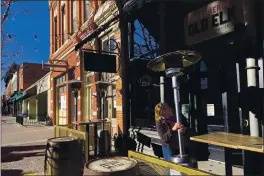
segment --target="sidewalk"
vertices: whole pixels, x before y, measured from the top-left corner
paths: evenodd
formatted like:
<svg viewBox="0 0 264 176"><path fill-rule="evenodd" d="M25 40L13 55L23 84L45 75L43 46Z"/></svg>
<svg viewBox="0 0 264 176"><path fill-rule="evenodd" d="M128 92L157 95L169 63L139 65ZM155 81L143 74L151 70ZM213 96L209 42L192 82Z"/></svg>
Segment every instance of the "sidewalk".
<svg viewBox="0 0 264 176"><path fill-rule="evenodd" d="M199 161L198 164L198 169L214 174L219 175L225 175L225 164L220 162L214 161ZM233 175L238 175L236 176L240 175L238 176L244 175L243 170L242 168L234 167L233 165Z"/></svg>
<svg viewBox="0 0 264 176"><path fill-rule="evenodd" d="M15 121L15 117L2 117L1 122L2 120L1 131L1 150L2 148L1 157L1 172L3 176L17 175L21 175L23 173L27 173L44 172L43 164L44 166L44 156L46 145L47 139L52 138L54 134L52 127L39 126L35 126L25 127L18 125Z"/></svg>

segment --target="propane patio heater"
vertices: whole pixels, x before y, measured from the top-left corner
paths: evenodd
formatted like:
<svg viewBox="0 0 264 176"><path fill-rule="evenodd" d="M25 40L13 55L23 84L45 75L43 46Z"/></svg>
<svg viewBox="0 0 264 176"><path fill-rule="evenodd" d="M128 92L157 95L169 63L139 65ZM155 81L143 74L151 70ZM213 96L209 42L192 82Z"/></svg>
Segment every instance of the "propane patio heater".
<svg viewBox="0 0 264 176"><path fill-rule="evenodd" d="M165 71L166 75L172 78L172 87L174 95L175 108L176 116L176 122L179 123L181 122L180 116L179 101L180 99L178 90L179 88L177 80L183 73L184 68L189 67L199 62L201 58L200 54L194 51L186 50L180 50L172 52L160 56L154 59L148 63L148 68L154 71ZM196 159L188 157L185 153L184 149L184 145L182 135L183 134L179 131L178 130L179 150L180 154L171 158L172 161L179 164L194 168L197 168L197 163Z"/></svg>
<svg viewBox="0 0 264 176"><path fill-rule="evenodd" d="M75 110L74 114L75 116L75 128L77 131L78 127L78 92L81 88L82 84L82 81L78 80L74 80L76 79L72 80L68 81L68 82L71 86L72 90L72 94L74 98Z"/></svg>

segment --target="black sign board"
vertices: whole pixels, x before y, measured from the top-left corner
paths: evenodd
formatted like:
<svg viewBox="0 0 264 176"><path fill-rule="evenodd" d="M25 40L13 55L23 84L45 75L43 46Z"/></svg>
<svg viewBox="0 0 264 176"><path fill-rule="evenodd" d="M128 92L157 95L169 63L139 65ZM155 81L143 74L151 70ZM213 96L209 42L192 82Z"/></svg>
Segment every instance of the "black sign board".
<svg viewBox="0 0 264 176"><path fill-rule="evenodd" d="M116 56L114 55L98 53L95 53L91 52L83 51L84 69L85 71L100 72L112 73L116 73Z"/></svg>
<svg viewBox="0 0 264 176"><path fill-rule="evenodd" d="M238 2L234 3L236 1L226 0L219 0L211 3L188 14L185 18L185 34L186 44L190 45L198 43L202 41L206 40L226 34L234 31L234 20L237 16L241 12L239 11L243 9L238 6L234 6L239 4ZM237 22L243 20L238 18ZM243 1L239 2L242 3Z"/></svg>

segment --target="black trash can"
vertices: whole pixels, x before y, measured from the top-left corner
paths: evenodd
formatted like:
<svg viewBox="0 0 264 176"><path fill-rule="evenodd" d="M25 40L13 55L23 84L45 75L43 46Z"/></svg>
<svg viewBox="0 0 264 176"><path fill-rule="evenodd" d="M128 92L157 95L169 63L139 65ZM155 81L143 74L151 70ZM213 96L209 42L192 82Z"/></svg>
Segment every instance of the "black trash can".
<svg viewBox="0 0 264 176"><path fill-rule="evenodd" d="M128 150L131 150L136 151L136 147L137 145L136 141L127 135L125 133L124 135L120 134L121 135L118 135L115 141L115 148L116 150L118 155L121 156L128 156Z"/></svg>
<svg viewBox="0 0 264 176"><path fill-rule="evenodd" d="M82 152L82 147L78 140L70 137L60 137L58 138L53 138L49 139L47 143L45 156L44 171L45 175L67 176L83 176L84 160Z"/></svg>
<svg viewBox="0 0 264 176"><path fill-rule="evenodd" d="M16 116L16 123L18 123L22 125L23 125L23 116L20 114Z"/></svg>
<svg viewBox="0 0 264 176"><path fill-rule="evenodd" d="M111 153L111 137L110 133L106 130L99 130L98 133L98 140L99 156L106 156Z"/></svg>

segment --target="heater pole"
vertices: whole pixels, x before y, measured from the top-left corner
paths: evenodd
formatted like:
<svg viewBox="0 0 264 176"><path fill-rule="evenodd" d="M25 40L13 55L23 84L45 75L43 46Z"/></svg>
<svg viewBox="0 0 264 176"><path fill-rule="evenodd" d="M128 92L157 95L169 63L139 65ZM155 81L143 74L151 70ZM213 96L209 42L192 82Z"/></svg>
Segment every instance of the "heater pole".
<svg viewBox="0 0 264 176"><path fill-rule="evenodd" d="M164 87L165 81L164 83L164 78L162 75L160 78L160 102L163 103L165 102L164 91Z"/></svg>
<svg viewBox="0 0 264 176"><path fill-rule="evenodd" d="M173 75L172 78L172 85L174 96L175 107L176 115L176 121L177 123L181 123L180 114L179 103L180 99L178 90L179 88L177 80L177 75ZM178 136L179 144L179 148L180 156L182 157L185 153L184 149L184 145L182 136L182 132L178 130Z"/></svg>

